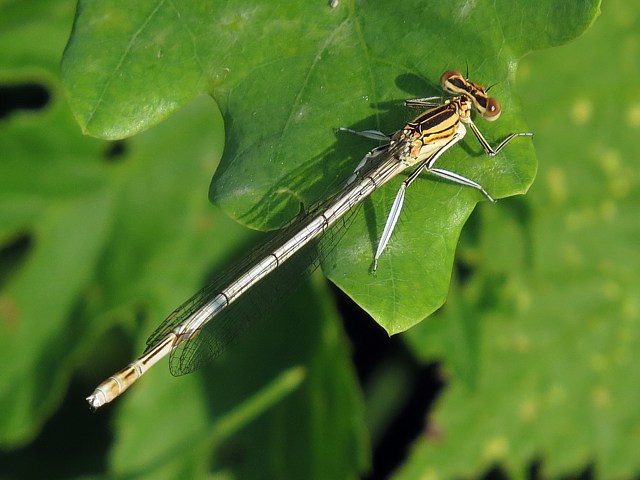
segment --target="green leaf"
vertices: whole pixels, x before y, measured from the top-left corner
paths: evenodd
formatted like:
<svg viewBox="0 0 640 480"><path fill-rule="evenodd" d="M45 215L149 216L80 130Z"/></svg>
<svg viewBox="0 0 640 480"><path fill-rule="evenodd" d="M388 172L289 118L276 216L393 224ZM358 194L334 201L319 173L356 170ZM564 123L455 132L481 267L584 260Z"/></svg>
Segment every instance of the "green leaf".
<svg viewBox="0 0 640 480"><path fill-rule="evenodd" d="M109 409L90 419L81 394L74 394L67 408L59 408L73 375L86 394L99 382L142 350L143 339L168 312L254 244L255 236L208 203L207 188L221 152L222 120L211 99L201 95L173 114L167 121L124 142L113 143L82 136L65 101L56 71L73 18L72 4L62 1L41 3L32 10L13 3L2 6L0 37L2 64L0 87L37 83L47 88L52 100L43 108L35 111L11 110L0 126L0 287L0 409L0 436L2 473L13 472L16 477L69 477L95 472L184 479L209 470L213 451L216 457L215 468L264 470L275 457L281 470L325 472L332 478L355 477L367 462L362 404L342 334L326 301L320 288L305 290L304 307L313 306L314 315L300 309L279 315L280 323L266 323L253 333L206 378L199 374L175 380L160 366L124 397L111 432L99 428ZM217 449L235 449L236 439L249 424L255 435L242 444L251 453L241 465ZM64 425L63 445L48 442L46 433L56 421ZM303 418L310 420L303 433L317 446L310 450L298 439ZM99 444L109 437L114 437L110 460ZM266 445L254 440L267 434L281 439ZM73 437L66 432L88 425L83 438ZM174 447L185 455L167 460L164 455ZM39 30L51 34L51 43L43 42ZM332 422L323 421L326 409L331 408ZM279 340L270 341L279 329L286 330ZM203 439L201 448L194 449L191 442ZM135 350L129 352L133 337L138 340ZM340 445L339 455L326 446Z"/></svg>
<svg viewBox="0 0 640 480"><path fill-rule="evenodd" d="M533 462L539 462L543 476L558 478L589 469L594 479L633 478L640 468L636 445L640 434L638 354L640 350L640 298L638 287L640 271L638 205L640 198L637 151L640 105L637 86L640 76L636 48L640 40L636 22L640 8L621 1L611 1L592 30L570 46L530 58L525 62L519 84L525 109L536 135L536 147L542 162L540 180L525 199L504 209L482 208L481 222L462 250L473 275L456 289L457 303L433 324L424 324L410 333L411 343L425 358L446 357L449 385L432 417L434 429L442 432L438 438L418 441L398 478L479 476L495 465L502 467L510 477L525 475ZM476 355L465 361L447 347L467 335L461 334L463 321L475 324Z"/></svg>
<svg viewBox="0 0 640 480"><path fill-rule="evenodd" d="M125 398L117 420L119 433L112 458L114 473L129 475L134 473L151 478L203 477L211 467L215 472L231 470L243 478L355 478L366 464L366 434L361 419L353 414L362 408L360 394L356 389L339 325L325 294L320 301L306 290L268 325L268 342L265 333L267 325L262 325L250 332L229 352L203 372L169 380L165 371L155 371L142 381L144 388L138 388ZM303 322L292 323L291 318L304 318Z"/></svg>
<svg viewBox="0 0 640 480"><path fill-rule="evenodd" d="M64 103L59 101L36 122L31 116L14 117L0 132L0 147L6 155L0 167L0 237L10 246L26 237L27 246L13 262L14 266L5 276L0 301L2 308L1 360L12 367L1 369L0 402L8 420L2 423L1 433L4 442L12 443L34 435L33 430L60 399L78 352L96 346L92 339L119 318L133 319L133 311L151 311L156 319L171 310L180 299L188 296L199 284L212 259L235 242L234 224L221 214L213 218L202 191L207 185L206 173L214 167L216 146L207 126L217 121L211 100L203 99L187 108L172 122L128 143L126 158L111 164L105 158L106 144L80 136ZM229 234L221 241L212 229L212 220ZM206 235L187 237L182 233L199 227ZM197 121L203 128L193 128L190 121ZM200 258L190 258L198 249ZM155 278L166 278L165 283L158 283ZM194 185L201 185L200 196Z"/></svg>
<svg viewBox="0 0 640 480"><path fill-rule="evenodd" d="M493 143L513 131L526 130L511 86L519 58L531 50L564 42L586 28L598 12L598 2L549 2L533 10L527 2L500 2L489 8L481 3L424 1L360 3L345 1L333 9L325 2L260 2L249 5L238 0L222 4L213 2L165 2L131 5L122 1L82 1L63 63L63 78L76 116L87 133L108 138L124 138L161 120L192 96L207 90L221 106L226 128L225 154L213 180L209 196L231 216L254 228L276 229L297 214L301 203L308 205L319 199L329 186L347 177L364 153L374 145L334 133L337 126L394 131L411 117L400 104L405 97L440 94L435 84L443 70L468 66L473 80L496 84L491 93L502 101L504 114L496 125L480 125ZM438 308L446 296L455 248L462 226L481 197L477 192L429 179L412 188L404 216L376 277L369 275L372 256L398 182L383 189L368 206L343 244L323 265L327 275L377 319L391 333L402 332ZM486 158L471 138L443 158L448 168L481 182L496 198L525 193L535 176L535 157L529 139L519 139L495 159Z"/></svg>
<svg viewBox="0 0 640 480"><path fill-rule="evenodd" d="M2 247L0 259L0 359L4 366L0 371L0 406L3 416L0 426L0 443L3 447L22 443L36 435L38 428L46 419L63 393L70 374L71 354L76 346L69 315L92 276L92 267L98 259L107 234L108 222L104 221L111 209L110 201L103 191L104 180L100 163L87 167L85 161L88 156L99 157L101 149L97 142L63 134L77 129L71 115L63 113L57 97L59 88L54 74L73 10L59 2L45 13L32 15L13 4L4 5L0 31L0 45L3 87L12 87L26 83L37 83L52 96L47 109L36 120L30 112L22 112L2 121L0 132L0 240ZM49 42L40 47L41 35L48 35ZM91 228L81 228L88 218L93 220Z"/></svg>

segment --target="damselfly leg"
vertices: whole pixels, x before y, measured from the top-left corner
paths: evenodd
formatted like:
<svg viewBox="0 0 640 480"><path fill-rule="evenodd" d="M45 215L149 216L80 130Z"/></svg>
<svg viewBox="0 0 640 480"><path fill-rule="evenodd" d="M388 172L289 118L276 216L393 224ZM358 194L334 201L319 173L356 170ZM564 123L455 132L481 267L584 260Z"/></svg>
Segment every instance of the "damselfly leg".
<svg viewBox="0 0 640 480"><path fill-rule="evenodd" d="M368 130L360 132L345 128L339 130L382 141L389 138L389 147L402 140L410 142L412 137L422 140L431 136L435 138L447 123L457 124L446 142L423 142L417 146L419 151L427 156L402 183L397 193L386 221L374 258L372 269L375 273L380 258L390 239L402 209L407 187L424 171L453 183L477 189L492 203L496 201L480 183L452 171L435 167L436 162L442 154L462 139L466 133L465 125L469 127L487 155L492 157L499 153L510 141L519 136L532 136L531 132L521 132L509 134L495 149L491 146L471 119L471 109L475 110L484 118L492 122L500 116L501 106L497 100L487 95L487 90L481 85L469 81L456 71L449 71L441 76L441 85L446 92L461 96L447 100L442 97L426 97L407 100L404 105L414 108L428 109L429 115L422 114L390 138L378 130ZM443 109L439 122L434 122L432 112L439 108ZM359 167L366 162L369 155L383 146L373 150L364 158Z"/></svg>

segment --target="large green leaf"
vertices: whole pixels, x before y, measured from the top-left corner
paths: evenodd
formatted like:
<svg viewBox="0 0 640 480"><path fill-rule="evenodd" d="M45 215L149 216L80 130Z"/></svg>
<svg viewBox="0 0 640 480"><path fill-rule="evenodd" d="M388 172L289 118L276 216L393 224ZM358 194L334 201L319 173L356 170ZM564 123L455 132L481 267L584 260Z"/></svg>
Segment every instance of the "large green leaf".
<svg viewBox="0 0 640 480"><path fill-rule="evenodd" d="M319 478L326 467L327 478L355 476L367 462L362 406L341 330L321 288L305 291L304 306L314 305L313 312L294 310L279 315L281 323L265 324L211 371L204 389L201 373L176 381L160 366L119 402L123 405L111 433L98 429L99 421L90 418L81 394L131 359L160 319L201 286L205 280L251 246L254 235L208 203L207 188L221 152L222 118L207 95L194 99L164 123L117 145L81 135L64 98L56 70L73 18L73 5L63 0L23 8L22 1L2 5L0 37L2 65L0 87L40 84L52 95L48 106L36 112L12 111L0 126L0 238L3 247L0 253L0 360L4 366L0 372L0 435L2 476L65 477L82 470L86 458L108 457L98 450L100 437L115 436L109 462L90 464L91 471L169 478L187 477L207 470L214 452L216 469L264 470L276 459L279 470L295 472L313 469ZM71 414L66 413L63 445L50 443L42 446L36 436L59 405L74 373L83 378L87 389L71 399ZM250 423L252 435L242 440L240 451L251 452L243 462L224 456L228 448L239 452L237 434ZM86 424L92 425L89 436L77 440L69 431ZM281 438L267 449L256 439L272 435ZM297 436L302 434L317 446L308 450ZM188 454L166 460L166 453L186 450ZM322 421L325 409L332 410L332 422ZM14 456L3 452L28 444ZM341 456L327 447L322 445L340 445ZM265 343L265 327L275 339ZM203 440L199 449L189 448L195 440ZM46 31L49 43L37 34ZM136 351L128 351L133 338ZM301 418L314 418L302 426Z"/></svg>
<svg viewBox="0 0 640 480"><path fill-rule="evenodd" d="M531 10L526 2L499 2L493 5L415 0L404 2L342 2L334 9L326 2L207 2L203 1L132 3L121 1L80 1L73 33L63 60L63 76L75 115L87 133L106 138L123 138L159 122L194 95L206 91L214 97L223 112L226 131L225 155L211 184L211 198L241 222L260 229L279 227L298 212L301 202L308 205L338 179L346 177L370 145L334 133L337 126L394 130L410 117L400 106L403 97L439 94L435 84L443 70L468 66L474 80L496 84L492 91L503 102L504 114L498 125L481 125L493 142L511 132L526 129L511 89L518 59L530 50L559 43L578 34L594 19L598 2L550 2ZM377 195L368 216L361 216L341 248L323 265L327 274L391 333L405 330L438 308L446 296L455 247L462 226L481 197L477 192L436 181L425 181L411 190L407 210L412 214L403 220L375 278L369 274L372 255L397 182ZM515 142L503 155L489 160L473 142L445 157L448 167L481 182L497 198L525 192L531 183L537 166L530 141Z"/></svg>
<svg viewBox="0 0 640 480"><path fill-rule="evenodd" d="M559 477L592 468L593 478L635 478L640 468L638 449L640 437L640 376L637 369L640 347L640 270L638 206L640 199L637 141L640 124L640 70L637 58L639 6L611 0L593 29L571 46L527 59L519 82L528 118L536 132L536 146L542 162L540 180L523 201L513 202L508 209L483 209L475 238L468 237L463 256L473 268L473 275L456 289L456 303L434 322L411 331L410 339L426 358L446 358L449 385L431 419L441 437L417 442L412 457L398 478L476 476L496 464L513 476L523 476L535 461L546 476ZM458 355L468 345L466 357Z"/></svg>

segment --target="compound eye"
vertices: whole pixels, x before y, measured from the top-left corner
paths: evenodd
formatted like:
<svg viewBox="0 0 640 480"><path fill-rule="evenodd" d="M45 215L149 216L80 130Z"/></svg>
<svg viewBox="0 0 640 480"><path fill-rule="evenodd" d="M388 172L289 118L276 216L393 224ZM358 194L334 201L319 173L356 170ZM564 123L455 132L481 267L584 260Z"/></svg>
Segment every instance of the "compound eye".
<svg viewBox="0 0 640 480"><path fill-rule="evenodd" d="M494 121L498 119L501 113L501 108L500 104L498 100L494 98L488 97L487 102L486 108L482 115L486 120L490 121Z"/></svg>
<svg viewBox="0 0 640 480"><path fill-rule="evenodd" d="M452 79L462 78L462 74L460 72L453 70L449 70L444 73L441 77L440 82L442 88L446 91L450 93L456 93L455 89L452 85Z"/></svg>

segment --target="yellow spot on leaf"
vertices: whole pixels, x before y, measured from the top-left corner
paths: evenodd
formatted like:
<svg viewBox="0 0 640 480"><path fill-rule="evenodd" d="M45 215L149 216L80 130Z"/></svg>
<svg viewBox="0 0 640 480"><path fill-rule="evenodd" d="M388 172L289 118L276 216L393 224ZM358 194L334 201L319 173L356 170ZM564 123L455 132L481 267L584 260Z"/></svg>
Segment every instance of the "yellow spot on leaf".
<svg viewBox="0 0 640 480"><path fill-rule="evenodd" d="M631 187L631 183L633 176L632 172L626 172L623 166L621 159L620 152L613 149L608 149L603 152L600 161L601 167L607 177L609 189L614 198L620 198L627 195Z"/></svg>
<svg viewBox="0 0 640 480"><path fill-rule="evenodd" d="M586 99L579 99L575 101L571 109L570 115L572 120L575 124L582 125L586 123L590 120L592 116L593 108L592 102Z"/></svg>
<svg viewBox="0 0 640 480"><path fill-rule="evenodd" d="M437 480L440 478L436 472L433 468L427 468L427 470L420 476L420 480Z"/></svg>
<svg viewBox="0 0 640 480"><path fill-rule="evenodd" d="M596 407L603 408L609 407L611 403L611 396L609 390L602 386L598 386L593 390L592 395L592 399Z"/></svg>
<svg viewBox="0 0 640 480"><path fill-rule="evenodd" d="M549 169L547 176L547 182L549 187L551 199L557 204L563 203L566 200L567 192L565 177L564 171L557 167L553 167Z"/></svg>
<svg viewBox="0 0 640 480"><path fill-rule="evenodd" d="M503 437L495 437L488 442L485 446L484 455L487 459L492 460L503 458L509 449L508 441Z"/></svg>
<svg viewBox="0 0 640 480"><path fill-rule="evenodd" d="M523 420L528 421L532 421L537 417L538 407L537 403L532 400L526 400L520 405L519 413Z"/></svg>
<svg viewBox="0 0 640 480"><path fill-rule="evenodd" d="M608 149L603 154L601 158L601 165L605 173L609 176L616 176L620 175L621 165L620 153L616 150Z"/></svg>
<svg viewBox="0 0 640 480"><path fill-rule="evenodd" d="M626 113L626 118L627 122L631 127L636 128L640 127L640 103L636 103L638 104L631 105L628 109Z"/></svg>

